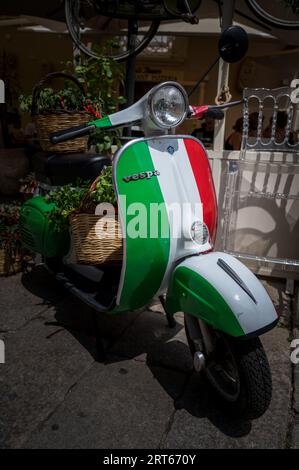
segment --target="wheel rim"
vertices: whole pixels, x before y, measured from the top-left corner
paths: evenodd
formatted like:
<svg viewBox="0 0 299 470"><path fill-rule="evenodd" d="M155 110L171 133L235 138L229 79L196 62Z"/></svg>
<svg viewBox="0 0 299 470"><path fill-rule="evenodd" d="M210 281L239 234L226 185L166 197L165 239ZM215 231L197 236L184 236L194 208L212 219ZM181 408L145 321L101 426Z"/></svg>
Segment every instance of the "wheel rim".
<svg viewBox="0 0 299 470"><path fill-rule="evenodd" d="M214 337L213 341L215 345L212 353L208 354L208 339L205 334L201 329L199 321L189 315L185 314L185 325L191 352L193 354L200 350L199 345L201 343L206 357L206 367L204 370L209 381L221 396L227 401L233 402L237 400L240 392L240 381L238 369L233 353L223 334L215 331L212 327L207 327L210 335ZM202 337L202 341L197 341L194 339L196 335L196 330L197 328L198 337Z"/></svg>
<svg viewBox="0 0 299 470"><path fill-rule="evenodd" d="M247 4L251 9L258 17L274 27L285 29L295 29L299 28L299 16L298 12L294 12L291 8L285 8L283 12L285 17L275 17L276 10L274 9L280 7L278 6L276 7L273 2L270 6L270 11L268 5L266 10L266 4L262 1L251 0L247 0Z"/></svg>
<svg viewBox="0 0 299 470"><path fill-rule="evenodd" d="M228 401L236 401L240 392L240 382L238 370L233 354L228 344L223 336L219 336L218 339L215 352L215 356L208 363L205 372L209 380L217 390L219 394Z"/></svg>
<svg viewBox="0 0 299 470"><path fill-rule="evenodd" d="M87 3L92 9L92 2L84 0L66 0L65 5L65 13L66 21L69 33L73 41L81 51L90 57L97 59L101 57L105 57L117 60L118 61L122 61L141 52L150 42L157 32L159 25L159 21L145 22L138 22L139 25L144 25L137 37L137 41L134 47L128 50L126 50L127 41L125 31L122 33L122 28L112 34L108 32L104 28L114 28L112 24L114 20L108 17L101 17L104 21L99 32L106 34L111 38L108 41L101 44L102 51L98 52L88 45L83 42L83 37L80 36L80 28L84 27L84 19L80 19L80 4ZM119 47L114 46L119 42ZM121 43L125 40L125 45Z"/></svg>

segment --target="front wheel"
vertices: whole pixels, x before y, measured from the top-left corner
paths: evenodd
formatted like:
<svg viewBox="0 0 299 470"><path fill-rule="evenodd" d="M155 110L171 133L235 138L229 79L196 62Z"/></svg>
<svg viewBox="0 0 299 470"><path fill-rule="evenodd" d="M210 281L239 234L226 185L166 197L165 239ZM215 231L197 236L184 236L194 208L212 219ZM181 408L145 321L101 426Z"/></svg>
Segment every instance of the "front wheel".
<svg viewBox="0 0 299 470"><path fill-rule="evenodd" d="M230 415L236 418L249 419L255 419L263 415L268 408L271 401L272 391L272 383L270 367L263 346L258 338L244 340L231 337L208 326L204 323L189 315L185 314L185 322L186 334L191 352L193 356L199 351L204 353L206 360L204 371L208 380L220 398Z"/></svg>

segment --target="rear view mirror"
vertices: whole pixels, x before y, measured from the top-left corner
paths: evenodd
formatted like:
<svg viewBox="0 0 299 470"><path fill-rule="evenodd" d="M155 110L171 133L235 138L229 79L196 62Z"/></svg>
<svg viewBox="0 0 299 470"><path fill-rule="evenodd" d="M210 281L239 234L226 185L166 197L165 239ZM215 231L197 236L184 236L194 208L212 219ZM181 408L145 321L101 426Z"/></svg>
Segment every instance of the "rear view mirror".
<svg viewBox="0 0 299 470"><path fill-rule="evenodd" d="M248 49L248 36L246 32L242 27L233 25L226 29L221 35L218 44L219 55L225 62L232 63L236 62L242 59L245 55Z"/></svg>

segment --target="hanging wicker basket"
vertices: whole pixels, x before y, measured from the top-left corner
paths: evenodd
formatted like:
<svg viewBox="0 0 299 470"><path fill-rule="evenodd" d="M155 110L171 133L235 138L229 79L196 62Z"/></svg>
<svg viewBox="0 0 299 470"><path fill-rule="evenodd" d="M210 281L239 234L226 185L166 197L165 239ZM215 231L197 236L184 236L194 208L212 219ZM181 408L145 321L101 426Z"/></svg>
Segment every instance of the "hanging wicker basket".
<svg viewBox="0 0 299 470"><path fill-rule="evenodd" d="M75 250L77 262L80 264L85 264L96 265L117 262L121 261L123 254L121 229L118 220L112 217L101 217L93 214L83 213L71 217L70 223L71 227L71 235Z"/></svg>
<svg viewBox="0 0 299 470"><path fill-rule="evenodd" d="M41 91L46 83L57 78L62 78L73 81L77 85L81 92L83 97L85 96L85 92L81 83L72 75L61 72L56 72L49 74L36 85L33 91L32 98L32 102L31 115L37 129L38 138L41 146L44 151L51 151L56 153L77 152L84 152L86 149L88 140L88 136L60 143L55 145L50 142L49 137L50 133L61 130L65 128L73 127L84 123L90 120L90 116L84 111L63 111L59 112L55 111L51 111L39 113L38 108L38 101Z"/></svg>
<svg viewBox="0 0 299 470"><path fill-rule="evenodd" d="M22 269L22 265L23 257L21 251L14 253L13 254L8 251L4 249L0 249L0 276L6 276L20 272Z"/></svg>
<svg viewBox="0 0 299 470"><path fill-rule="evenodd" d="M90 213L82 212L79 211L70 217L70 226L71 236L75 250L77 263L91 265L109 264L122 261L123 255L123 243L121 227L117 217L113 215L109 215L102 216ZM85 202L95 187L101 176L101 174L93 183L89 189L88 193L80 205L83 209Z"/></svg>

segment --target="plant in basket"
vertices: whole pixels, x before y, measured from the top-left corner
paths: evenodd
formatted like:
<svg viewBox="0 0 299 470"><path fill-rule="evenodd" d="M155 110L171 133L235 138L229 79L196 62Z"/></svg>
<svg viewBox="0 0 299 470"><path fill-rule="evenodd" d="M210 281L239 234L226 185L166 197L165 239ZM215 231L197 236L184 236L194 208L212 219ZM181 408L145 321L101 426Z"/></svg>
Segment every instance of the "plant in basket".
<svg viewBox="0 0 299 470"><path fill-rule="evenodd" d="M90 181L77 180L75 187L71 184L63 186L47 195L46 200L55 205L55 209L48 213L49 221L54 231L61 232L68 228L69 224L69 220L71 216L78 212L94 213L97 205L103 202L109 203L116 206L116 198L112 178L112 167L110 166L105 168L95 182L91 185Z"/></svg>
<svg viewBox="0 0 299 470"><path fill-rule="evenodd" d="M122 258L122 237L117 215L117 208L115 211L116 217L110 216L96 214L96 207L101 203L108 203L116 207L116 196L114 190L112 178L112 167L110 166L104 169L101 174L92 184L85 182L78 182L78 187L73 187L69 185L62 187L48 195L48 201L55 204L55 209L48 213L50 223L54 231L63 231L69 226L71 230L71 237L73 241L77 258L77 262L83 264L99 264L115 262L119 262Z"/></svg>
<svg viewBox="0 0 299 470"><path fill-rule="evenodd" d="M123 68L113 59L101 58L103 59L88 59L76 66L71 61L66 64L67 72L57 72L49 74L36 85L31 96L21 95L19 99L20 112L31 114L36 125L39 139L43 150L59 152L85 151L88 145L95 145L95 152L109 154L113 145L120 146L118 131L107 132L99 130L88 142L88 137L83 137L55 145L51 144L48 137L51 132L78 125L113 112L125 101L123 97L119 95L119 86L123 78ZM64 80L63 88L55 89L52 82L59 80Z"/></svg>
<svg viewBox="0 0 299 470"><path fill-rule="evenodd" d="M49 141L49 133L65 128L83 124L90 119L90 114L85 110L86 102L86 97L84 88L75 76L62 72L56 72L48 75L37 84L34 88L31 96L20 95L19 100L19 105L22 112L30 112L37 129L38 138L42 149L46 151L63 152L84 151L86 150L88 138L84 137L65 143L61 143L55 146ZM63 80L64 86L59 89L54 88L53 82L58 80Z"/></svg>
<svg viewBox="0 0 299 470"><path fill-rule="evenodd" d="M120 85L123 85L124 71L123 66L113 59L106 57L101 57L97 59L88 58L76 65L74 69L74 74L83 85L87 91L86 95L91 104L91 108L87 107L90 112L94 114L95 118L99 118L102 116L111 114L117 111L120 105L124 104L126 100L119 92ZM97 129L94 135L90 137L89 144L95 146L95 152L103 154L111 154L113 146L120 147L120 135L119 130L110 130L108 131ZM72 68L74 64L69 62L68 67Z"/></svg>

